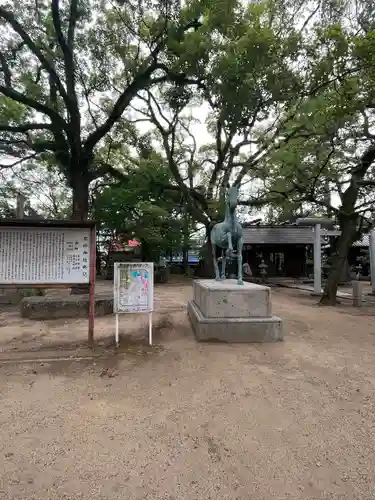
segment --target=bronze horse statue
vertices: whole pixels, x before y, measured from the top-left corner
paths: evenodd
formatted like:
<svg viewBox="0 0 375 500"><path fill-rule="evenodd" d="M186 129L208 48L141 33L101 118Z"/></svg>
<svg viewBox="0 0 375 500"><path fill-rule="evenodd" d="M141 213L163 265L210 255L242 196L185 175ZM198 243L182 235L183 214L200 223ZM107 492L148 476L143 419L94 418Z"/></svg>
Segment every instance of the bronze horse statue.
<svg viewBox="0 0 375 500"><path fill-rule="evenodd" d="M238 198L239 190L237 186L232 186L227 191L225 199L226 207L224 221L216 224L213 228L210 236L212 247L213 262L215 271L215 280L223 280L227 277L225 276L226 266L226 259L234 257L233 252L235 248L236 250L238 271L237 276L237 284L243 285L242 253L243 245L243 230L241 225L236 218L236 208L238 204ZM216 251L217 247L225 251L222 255L222 272L220 276Z"/></svg>

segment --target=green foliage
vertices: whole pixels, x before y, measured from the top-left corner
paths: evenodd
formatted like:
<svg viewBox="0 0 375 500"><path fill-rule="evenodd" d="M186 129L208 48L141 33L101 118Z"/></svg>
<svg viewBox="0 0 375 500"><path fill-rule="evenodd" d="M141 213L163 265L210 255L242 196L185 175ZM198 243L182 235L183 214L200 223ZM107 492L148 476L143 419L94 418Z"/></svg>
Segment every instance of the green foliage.
<svg viewBox="0 0 375 500"><path fill-rule="evenodd" d="M246 183L261 187L254 205L270 201L279 217L312 204L319 210L337 210L328 199L328 191L334 192L339 204L354 170L373 143L374 76L375 58L374 9L368 0L356 4L342 0L302 3L295 0L272 0L246 3L235 1L190 0L186 2L144 1L102 2L98 0L79 0L73 16L71 8L75 1L61 0L59 14L48 4L26 0L20 10L17 0L10 0L0 11L3 57L0 61L3 80L0 84L0 144L3 152L24 160L33 152L50 172L57 165L75 194L88 198L88 185L119 182L118 186L95 188L95 215L109 227L131 231L147 227L147 240L153 243L166 241L166 226L177 236L180 224L176 208L183 204L192 219L206 225L222 216L224 189L229 182ZM368 209L372 207L373 167L371 162L360 177L352 210L369 218ZM206 144L193 132L201 105L209 106ZM75 26L71 49L74 58L70 60L61 40L56 14L66 41ZM140 135L137 120L150 121L154 126L146 134ZM21 33L9 15L11 10L28 37ZM89 206L74 203L87 216ZM37 124L41 127L22 128L23 123ZM199 86L186 86L197 81Z"/></svg>
<svg viewBox="0 0 375 500"><path fill-rule="evenodd" d="M0 218L13 218L15 215L15 203L12 203L12 197L15 201L14 193L10 190L8 186L3 185L0 189Z"/></svg>
<svg viewBox="0 0 375 500"><path fill-rule="evenodd" d="M170 192L166 189L170 181L170 173L160 157L155 154L151 160L143 160L138 167L128 170L128 179L114 186L105 186L98 189L95 199L93 210L93 217L100 222L100 227L115 234L125 234L130 237L136 237L140 239L144 248L148 248L148 252L155 253L155 259L162 249L170 251L181 246L182 230L183 222L181 216L180 198L178 191Z"/></svg>
<svg viewBox="0 0 375 500"><path fill-rule="evenodd" d="M23 105L8 98L0 94L0 105L1 119L1 123L6 124L14 122L21 122L21 120L25 120L27 117L27 108Z"/></svg>
<svg viewBox="0 0 375 500"><path fill-rule="evenodd" d="M306 155L296 143L288 151L284 147L297 133L302 147L306 137L312 135L326 138L334 130L350 121L357 102L357 74L351 79L352 55L355 45L337 20L332 24L322 22L323 16L311 26L301 28L295 20L297 4L271 1L246 4L231 2L214 12L210 11L208 3L201 13L206 35L198 50L194 50L196 71L202 78L203 84L198 95L185 92L179 93L165 85L150 98L150 93L143 97L144 107L140 109L143 121L146 116L155 127L155 135L160 140L174 180L180 186L191 216L206 225L221 215L225 187L232 182L239 183L262 180L265 184L265 190L284 190L287 183L283 172L278 172L271 162L282 162L282 155L288 155L287 164L299 164ZM190 124L187 108L202 103L210 105L206 125L211 140L199 148L196 138L191 139ZM344 94L336 92L331 78L340 81ZM196 34L192 31L183 43L195 43ZM327 150L328 139L322 142ZM323 148L319 155L324 158ZM217 16L221 16L220 27ZM186 189L187 179L190 189Z"/></svg>
<svg viewBox="0 0 375 500"><path fill-rule="evenodd" d="M2 116L0 120L0 147L5 154L25 160L31 153L53 156L54 162L73 190L73 211L75 216L86 218L88 214L88 190L90 181L111 172L108 163L98 151L109 144L107 139L138 92L169 80L177 85L180 100L184 101L182 85L194 83L198 70L193 49L205 42L208 26L202 27L196 16L211 6L187 1L182 9L179 2L151 1L103 2L99 0L63 0L59 2L44 3L25 0L20 8L19 0L10 0L0 7L0 35L2 42L0 62L0 87Z"/></svg>
<svg viewBox="0 0 375 500"><path fill-rule="evenodd" d="M374 95L372 87L368 84L371 79L366 53L365 61L358 49L358 34L345 32L343 28L336 24L319 30L321 44L315 76L315 84L320 84L322 80L330 78L333 83L323 87L318 93L305 99L284 133L291 136L287 143L270 154L263 162L262 177L264 181L264 193L275 193L275 203L280 203L284 199L302 201L313 203L328 210L340 211L345 198L344 194L350 183L354 168L359 181L350 211L359 215L368 211L374 202L372 194L375 183L373 164L375 157L362 169L361 165L366 153L371 153L373 145L373 136L371 131L375 122L375 116L373 111ZM370 43L373 34L365 33L362 37L362 42ZM327 197L328 193L336 199L334 205ZM323 48L327 49L325 58ZM343 76L336 76L336 71Z"/></svg>

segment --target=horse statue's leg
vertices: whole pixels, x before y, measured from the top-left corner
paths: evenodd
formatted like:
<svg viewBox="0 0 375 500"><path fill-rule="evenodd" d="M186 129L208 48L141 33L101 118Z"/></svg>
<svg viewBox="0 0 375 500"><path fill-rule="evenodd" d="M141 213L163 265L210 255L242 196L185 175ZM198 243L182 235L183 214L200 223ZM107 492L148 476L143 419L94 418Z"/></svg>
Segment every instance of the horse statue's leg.
<svg viewBox="0 0 375 500"><path fill-rule="evenodd" d="M218 264L216 256L216 245L212 243L212 252L213 262L215 273L215 278L216 280L220 280L220 276Z"/></svg>
<svg viewBox="0 0 375 500"><path fill-rule="evenodd" d="M222 272L221 279L224 280L226 279L226 264L227 258L231 258L232 254L233 254L233 250L232 235L230 231L227 234L227 240L228 248L224 251L223 255L222 266Z"/></svg>
<svg viewBox="0 0 375 500"><path fill-rule="evenodd" d="M226 254L227 253L223 252L222 261L221 278L221 280L225 280L226 278Z"/></svg>
<svg viewBox="0 0 375 500"><path fill-rule="evenodd" d="M242 237L238 239L237 246L237 254L238 274L238 278L237 282L240 286L244 284L243 279L243 272L242 261L243 263L242 255L243 243L243 239Z"/></svg>
<svg viewBox="0 0 375 500"><path fill-rule="evenodd" d="M225 253L225 255L230 258L233 252L233 248L232 235L230 231L227 234L228 243L228 247Z"/></svg>

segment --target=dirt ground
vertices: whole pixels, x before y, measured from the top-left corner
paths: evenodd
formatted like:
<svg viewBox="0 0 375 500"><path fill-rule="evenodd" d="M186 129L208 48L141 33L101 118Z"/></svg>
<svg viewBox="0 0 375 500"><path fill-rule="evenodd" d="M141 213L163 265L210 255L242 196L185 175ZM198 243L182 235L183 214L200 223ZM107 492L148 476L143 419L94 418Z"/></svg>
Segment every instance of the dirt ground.
<svg viewBox="0 0 375 500"><path fill-rule="evenodd" d="M296 290L278 289L273 290L274 313L284 320L287 334L283 343L250 345L198 344L191 333L185 311L192 285L175 284L156 288L155 346L149 349L142 341L148 335L145 320L134 316L120 319L124 334L121 350L116 355L109 345L114 333L114 319L110 317L96 319L96 333L101 346L91 352L84 347L87 322L80 320L33 322L20 319L16 310L4 309L0 315L0 499L29 500L81 499L178 500L362 499L375 499L375 307L371 305L355 310L348 302L335 309L318 307L313 298Z"/></svg>

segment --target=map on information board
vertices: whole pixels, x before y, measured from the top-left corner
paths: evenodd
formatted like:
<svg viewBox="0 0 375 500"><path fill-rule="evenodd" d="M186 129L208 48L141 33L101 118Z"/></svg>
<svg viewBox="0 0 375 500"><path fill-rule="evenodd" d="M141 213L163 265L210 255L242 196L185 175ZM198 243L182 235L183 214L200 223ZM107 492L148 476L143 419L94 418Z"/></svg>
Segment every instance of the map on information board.
<svg viewBox="0 0 375 500"><path fill-rule="evenodd" d="M114 313L148 312L151 312L153 308L153 263L129 263L119 262L114 264Z"/></svg>

